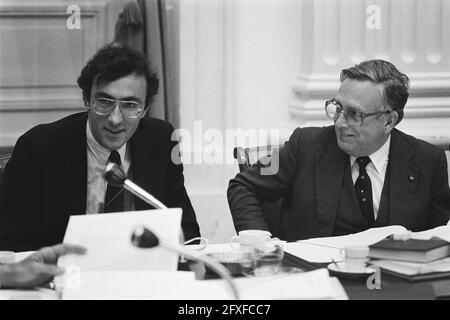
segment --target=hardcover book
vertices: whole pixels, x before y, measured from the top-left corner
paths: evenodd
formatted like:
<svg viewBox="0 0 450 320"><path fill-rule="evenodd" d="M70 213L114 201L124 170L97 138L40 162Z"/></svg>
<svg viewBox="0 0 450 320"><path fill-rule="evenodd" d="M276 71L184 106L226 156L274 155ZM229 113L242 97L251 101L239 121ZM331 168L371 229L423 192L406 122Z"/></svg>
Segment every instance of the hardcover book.
<svg viewBox="0 0 450 320"><path fill-rule="evenodd" d="M437 238L432 238L428 240L417 239L399 240L395 240L391 238L386 238L368 247L369 249L369 257L371 258L418 262L424 263L450 256L450 243L444 240Z"/></svg>

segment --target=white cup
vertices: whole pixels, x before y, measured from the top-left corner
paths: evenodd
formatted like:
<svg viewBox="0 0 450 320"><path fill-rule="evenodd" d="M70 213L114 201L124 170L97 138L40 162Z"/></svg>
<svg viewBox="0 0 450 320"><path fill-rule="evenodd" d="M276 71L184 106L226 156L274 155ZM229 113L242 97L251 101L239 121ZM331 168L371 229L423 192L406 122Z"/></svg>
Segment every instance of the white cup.
<svg viewBox="0 0 450 320"><path fill-rule="evenodd" d="M340 253L345 262L345 269L350 272L356 272L362 273L366 271L366 265L369 252L369 248L366 246L349 246L340 250Z"/></svg>
<svg viewBox="0 0 450 320"><path fill-rule="evenodd" d="M231 246L236 249L239 248L250 248L262 245L271 238L271 234L269 231L261 230L241 230L238 235L232 237L230 241Z"/></svg>
<svg viewBox="0 0 450 320"><path fill-rule="evenodd" d="M0 251L0 264L5 264L14 263L15 261L15 252L11 251Z"/></svg>

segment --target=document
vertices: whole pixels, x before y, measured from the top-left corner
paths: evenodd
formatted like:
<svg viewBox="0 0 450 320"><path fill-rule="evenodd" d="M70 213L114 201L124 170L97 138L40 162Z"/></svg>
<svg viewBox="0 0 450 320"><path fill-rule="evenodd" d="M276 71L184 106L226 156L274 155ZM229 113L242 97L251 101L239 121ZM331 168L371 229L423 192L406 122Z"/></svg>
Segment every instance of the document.
<svg viewBox="0 0 450 320"><path fill-rule="evenodd" d="M62 292L62 300L171 300L194 299L196 290L192 292L195 287L196 280L194 272L160 271L89 271L81 273L78 278L73 273L71 278Z"/></svg>
<svg viewBox="0 0 450 320"><path fill-rule="evenodd" d="M131 236L136 227L143 226L151 230L166 243L179 244L181 232L181 209L168 209L89 215L71 215L63 242L85 246L88 252L84 255L67 255L60 258L57 264L66 268L66 274L55 279L55 284L60 288L64 287L67 278L78 273L82 275L89 271L131 271L164 270L176 271L178 262L178 254L159 248L145 249L134 247L131 241Z"/></svg>
<svg viewBox="0 0 450 320"><path fill-rule="evenodd" d="M247 300L258 300L263 299L274 300L283 299L281 300L296 299L348 299L344 289L337 278L330 277L328 270L324 268L303 273L282 275L269 277L259 277L238 279L237 284L242 297L241 298Z"/></svg>
<svg viewBox="0 0 450 320"><path fill-rule="evenodd" d="M376 228L372 228L358 233L346 235L345 236L329 237L316 238L299 241L299 242L312 244L321 245L332 247L339 249L348 246L352 246L356 245L361 246L368 246L373 244L391 235L396 234L401 234L408 233L408 230L402 226L398 225L394 225L390 226Z"/></svg>
<svg viewBox="0 0 450 320"><path fill-rule="evenodd" d="M234 298L228 285L224 280L196 280L194 272L178 271L109 271L105 272L89 271L81 275L79 282L75 281L63 291L62 299L69 300L83 299L90 300L171 300L229 300ZM337 278L329 277L327 269L320 269L314 271L297 274L284 274L277 276L242 278L233 279L241 299L249 300L299 299L349 299Z"/></svg>
<svg viewBox="0 0 450 320"><path fill-rule="evenodd" d="M356 245L363 246L368 246L381 240L393 234L397 234L408 233L407 229L402 226L396 225L369 229L365 231L353 234L342 236L314 238L308 239L286 244L285 251L293 255L310 262L321 263L325 263L334 261L338 262L343 260L340 251L347 246L352 246Z"/></svg>

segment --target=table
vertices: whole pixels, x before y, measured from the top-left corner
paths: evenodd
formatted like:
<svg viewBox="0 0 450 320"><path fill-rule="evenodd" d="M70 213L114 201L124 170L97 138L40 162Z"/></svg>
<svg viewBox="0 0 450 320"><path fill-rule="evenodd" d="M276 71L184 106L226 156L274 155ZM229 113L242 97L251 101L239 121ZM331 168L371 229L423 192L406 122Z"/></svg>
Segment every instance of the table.
<svg viewBox="0 0 450 320"><path fill-rule="evenodd" d="M367 279L353 280L340 278L341 283L345 290L350 300L413 300L418 299L422 300L445 299L450 299L450 279L437 280L427 281L413 282L390 275L382 273L380 282L381 288L377 288L369 289L366 282ZM296 267L305 271L309 271L326 267L328 264L312 263L290 254L286 252L282 265L289 267ZM216 252L222 250L227 250L228 244L210 244L205 252L206 253ZM210 273L200 274L197 270L196 272L199 278L206 279L217 279L218 276ZM192 265L186 264L179 264L179 270L193 270Z"/></svg>
<svg viewBox="0 0 450 320"><path fill-rule="evenodd" d="M381 275L380 289L374 288L370 290L367 286L366 279L358 280L340 279L341 282L348 295L350 300L377 300L408 299L418 299L422 300L437 299L446 299L450 298L450 279L446 280L437 280L417 282L413 282L383 273ZM312 263L286 253L284 263L289 266L295 266L303 268L305 271L312 270L327 266L323 264Z"/></svg>

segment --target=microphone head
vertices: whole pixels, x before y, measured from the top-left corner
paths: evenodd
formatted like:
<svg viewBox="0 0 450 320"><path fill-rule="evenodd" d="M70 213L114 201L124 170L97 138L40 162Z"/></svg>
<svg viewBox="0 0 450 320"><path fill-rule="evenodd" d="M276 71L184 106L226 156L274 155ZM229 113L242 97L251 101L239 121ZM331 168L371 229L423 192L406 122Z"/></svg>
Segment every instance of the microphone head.
<svg viewBox="0 0 450 320"><path fill-rule="evenodd" d="M126 177L125 173L121 167L116 164L112 162L109 162L106 166L105 172L104 175L105 180L110 184L116 187L122 187L126 179Z"/></svg>
<svg viewBox="0 0 450 320"><path fill-rule="evenodd" d="M159 242L158 238L153 232L146 228L142 226L140 226L136 228L132 234L131 240L134 246L141 248L152 248L158 246Z"/></svg>

